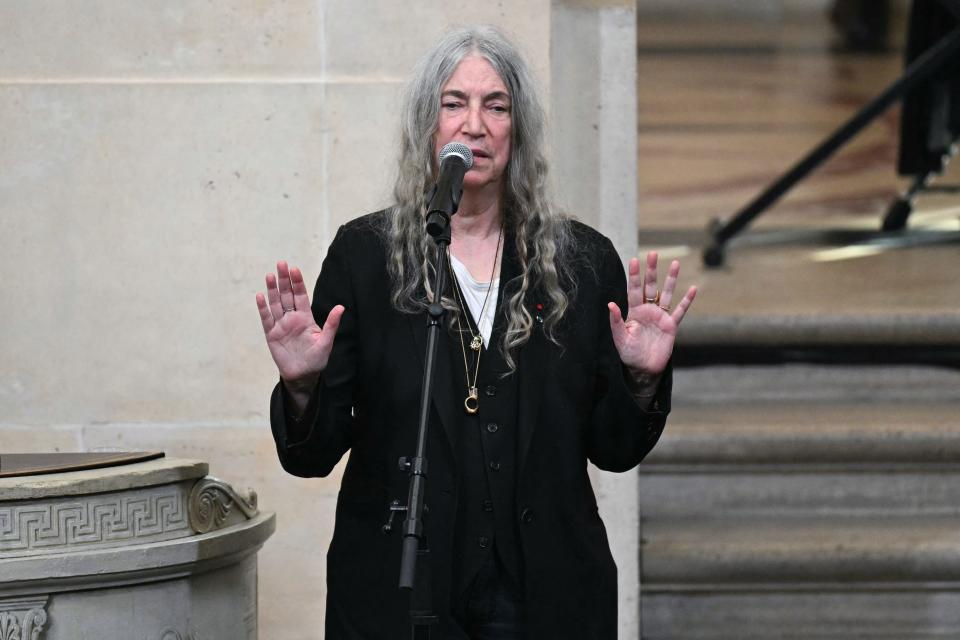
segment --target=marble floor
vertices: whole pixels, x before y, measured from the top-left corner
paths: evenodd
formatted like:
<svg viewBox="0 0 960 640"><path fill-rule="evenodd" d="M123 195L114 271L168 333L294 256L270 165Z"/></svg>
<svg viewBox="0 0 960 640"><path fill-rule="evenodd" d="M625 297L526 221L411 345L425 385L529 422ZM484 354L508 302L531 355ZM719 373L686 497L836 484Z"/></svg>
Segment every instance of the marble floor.
<svg viewBox="0 0 960 640"><path fill-rule="evenodd" d="M777 320L831 316L910 325L914 334L936 325L939 334L960 344L960 279L954 274L960 261L960 194L920 197L906 233L894 237L875 234L891 200L910 183L896 174L900 109L892 107L775 205L730 246L727 263L720 269L704 269L699 258L711 219L729 218L900 74L903 58L895 36L890 52L878 54L833 53L833 34L825 16L817 13L762 20L640 15L638 31L639 163L640 249L656 248L666 256L682 259L685 280L701 286L690 328L699 335L718 318L765 318ZM960 184L960 163L955 162L938 181L943 184Z"/></svg>

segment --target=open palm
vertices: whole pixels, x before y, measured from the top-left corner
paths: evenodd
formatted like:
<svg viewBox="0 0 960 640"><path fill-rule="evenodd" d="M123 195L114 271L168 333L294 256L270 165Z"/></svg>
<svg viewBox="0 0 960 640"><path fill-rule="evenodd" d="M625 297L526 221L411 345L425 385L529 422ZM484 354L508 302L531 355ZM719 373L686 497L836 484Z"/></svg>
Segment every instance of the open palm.
<svg viewBox="0 0 960 640"><path fill-rule="evenodd" d="M623 364L636 373L654 376L663 372L671 356L680 323L696 295L697 287L690 287L674 310L670 311L670 303L674 294L680 265L678 261L673 261L662 289L658 296L657 279L657 254L652 252L647 255L646 271L642 276L638 258L631 259L628 270L628 313L625 321L618 305L613 302L608 303L613 339Z"/></svg>
<svg viewBox="0 0 960 640"><path fill-rule="evenodd" d="M277 274L266 274L267 297L260 293L255 296L268 348L278 368L281 378L292 383L316 379L326 367L344 308L339 304L331 310L322 329L316 323L311 310L309 298L301 271L296 268L288 268L286 262L280 261L277 265Z"/></svg>

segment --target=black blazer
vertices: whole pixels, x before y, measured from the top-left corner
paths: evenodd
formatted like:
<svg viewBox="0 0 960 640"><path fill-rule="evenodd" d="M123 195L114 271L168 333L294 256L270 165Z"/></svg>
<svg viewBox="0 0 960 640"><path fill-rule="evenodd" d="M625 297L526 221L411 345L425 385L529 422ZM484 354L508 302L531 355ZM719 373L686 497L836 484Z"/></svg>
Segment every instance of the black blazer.
<svg viewBox="0 0 960 640"><path fill-rule="evenodd" d="M617 638L617 574L587 472L587 459L602 469L625 472L637 465L659 439L669 410L670 372L666 372L654 401L644 410L630 395L609 327L607 302L614 301L626 310L625 278L621 262L609 240L583 224L571 222L578 253L570 258L578 281L570 307L559 327L562 349L547 339L540 323L518 354L518 460L516 496L518 533L524 559L528 638L613 639ZM321 327L331 307L342 303L346 308L326 371L303 417L297 422L286 414L283 388L278 384L271 401L271 424L281 464L291 474L305 477L326 476L349 449L350 453L338 497L334 537L328 551L326 639L392 639L409 637L408 604L397 588L401 541L398 525L390 536L382 532L391 500L406 502L408 478L397 470L398 457L414 455L427 322L424 314L403 314L392 308L383 229L384 212L361 217L341 227L328 250L313 296L313 313ZM449 617L454 520L459 493L453 412L461 410L463 372L451 371L450 359L438 356L428 453L429 463L426 530L432 553L434 610L442 617L436 638L466 638ZM512 239L505 240L500 299L514 287L519 271ZM547 300L531 295L531 305Z"/></svg>

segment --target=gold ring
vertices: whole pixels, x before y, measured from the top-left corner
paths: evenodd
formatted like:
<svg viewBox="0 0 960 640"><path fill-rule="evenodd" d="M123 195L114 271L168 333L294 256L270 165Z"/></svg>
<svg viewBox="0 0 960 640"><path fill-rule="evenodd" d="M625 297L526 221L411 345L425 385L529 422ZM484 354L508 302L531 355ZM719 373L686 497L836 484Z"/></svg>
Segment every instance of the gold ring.
<svg viewBox="0 0 960 640"><path fill-rule="evenodd" d="M659 302L661 293L658 288L655 296L651 298L646 296L644 292L643 303L658 304Z"/></svg>

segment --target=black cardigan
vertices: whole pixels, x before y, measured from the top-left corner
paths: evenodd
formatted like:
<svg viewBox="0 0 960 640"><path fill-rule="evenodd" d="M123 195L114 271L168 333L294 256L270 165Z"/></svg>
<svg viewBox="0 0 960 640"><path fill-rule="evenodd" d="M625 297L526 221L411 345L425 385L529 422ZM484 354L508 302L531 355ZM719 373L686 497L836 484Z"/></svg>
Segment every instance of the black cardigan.
<svg viewBox="0 0 960 640"><path fill-rule="evenodd" d="M587 472L587 459L604 470L628 471L638 464L660 437L669 411L671 376L668 368L653 401L644 409L631 396L609 327L607 302L614 301L626 310L626 288L622 264L609 240L583 224L571 222L577 254L567 258L575 273L576 285L569 309L558 327L561 347L548 340L538 322L529 341L517 352L519 397L516 505L520 547L523 555L528 638L613 639L617 638L617 572ZM314 291L313 312L320 326L336 303L346 307L326 371L301 421L289 419L281 384L271 399L271 424L281 464L289 473L304 477L326 476L349 449L349 457L338 498L334 535L328 552L326 639L393 639L410 637L407 602L397 588L400 553L399 526L389 537L381 531L391 500L406 502L408 478L397 471L398 457L413 455L427 322L424 314L403 314L392 308L384 235L385 214L379 211L341 226L329 249ZM452 371L449 357L438 357L427 455L429 460L426 530L432 551L434 610L441 616L438 638L466 638L450 617L451 565L458 490L456 411L461 411L462 371ZM501 271L501 298L516 287L519 270L512 241L507 239ZM535 293L529 297L532 315L550 300Z"/></svg>

